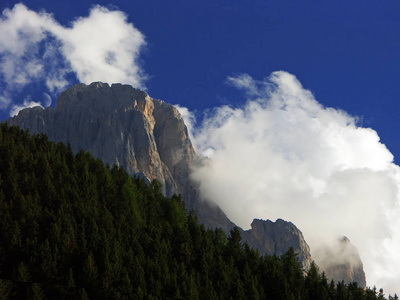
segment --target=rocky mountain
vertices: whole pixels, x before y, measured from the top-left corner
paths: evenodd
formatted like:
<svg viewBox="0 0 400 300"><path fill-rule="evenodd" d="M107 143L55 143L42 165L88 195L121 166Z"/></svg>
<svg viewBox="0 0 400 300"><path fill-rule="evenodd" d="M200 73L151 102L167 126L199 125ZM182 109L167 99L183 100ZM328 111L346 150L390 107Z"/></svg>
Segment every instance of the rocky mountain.
<svg viewBox="0 0 400 300"><path fill-rule="evenodd" d="M89 85L79 84L67 90L60 95L55 109L37 107L21 110L18 115L5 121L10 125L16 125L33 133L45 133L49 139L58 142L70 143L74 153L83 148L110 165L122 166L132 175L138 175L151 181L156 179L163 185L165 195L170 196L176 193L181 194L188 210L195 210L199 221L209 228L221 227L226 233L235 226L218 206L209 201L205 201L200 198L198 185L190 179L191 168L202 162L188 136L187 129L179 112L174 106L151 97L146 93L128 85L116 84L110 85L96 82ZM253 220L252 229L243 232L243 239L263 254L283 254L292 246L298 254L300 261L306 269L311 263L310 250L300 230L292 223L279 220L275 222L258 220Z"/></svg>
<svg viewBox="0 0 400 300"><path fill-rule="evenodd" d="M265 220L254 219L251 225L251 229L243 232L243 240L257 249L259 249L261 256L266 254L271 255L275 254L279 256L285 253L285 249L293 248L295 252L299 254L298 257L304 269L307 270L310 266L311 261L310 249L308 245L305 241L302 232L292 223L279 219L274 222L269 220L263 221Z"/></svg>
<svg viewBox="0 0 400 300"><path fill-rule="evenodd" d="M318 265L325 272L327 277L332 279L337 282L342 280L346 283L357 282L359 286L365 288L366 286L366 277L363 268L363 264L360 258L357 248L353 245L347 237L343 237L339 239L338 238L335 244L320 249L315 255L318 259Z"/></svg>
<svg viewBox="0 0 400 300"><path fill-rule="evenodd" d="M233 225L219 208L199 200L197 190L194 185L189 179L190 168L198 162L198 156L188 136L187 129L178 111L175 107L160 100L152 99L144 92L127 85L113 84L110 88L108 84L97 82L90 85L79 84L63 92L60 96L55 110L51 107L44 109L37 107L20 111L17 116L6 121L11 125L17 125L24 129L29 129L31 133L45 133L49 139L57 142L61 141L70 144L74 152L84 149L111 166L115 164L123 167L132 175L138 175L152 180L157 179L162 185L167 196L171 196L175 193L182 195L189 210L193 209L197 211L200 220L208 226L213 227L219 226L228 232Z"/></svg>

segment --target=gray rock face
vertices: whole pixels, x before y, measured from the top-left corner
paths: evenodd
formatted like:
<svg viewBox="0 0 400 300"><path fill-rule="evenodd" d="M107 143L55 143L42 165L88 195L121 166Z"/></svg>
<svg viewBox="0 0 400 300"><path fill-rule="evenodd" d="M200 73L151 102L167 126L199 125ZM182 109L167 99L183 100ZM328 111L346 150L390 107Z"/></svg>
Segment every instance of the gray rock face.
<svg viewBox="0 0 400 300"><path fill-rule="evenodd" d="M279 256L286 253L291 246L298 255L298 259L304 270L308 270L311 264L311 258L310 249L303 236L302 232L292 223L279 219L274 222L269 220L263 221L265 220L254 219L251 225L252 229L243 232L243 240L250 244L256 249L258 249L261 255L265 255L266 254L271 255L275 254Z"/></svg>
<svg viewBox="0 0 400 300"><path fill-rule="evenodd" d="M83 148L110 165L122 166L132 175L136 175L150 181L156 179L163 183L165 195L171 196L175 193L181 194L188 210L194 210L200 222L209 228L222 228L227 234L235 226L217 205L201 200L197 183L191 181L189 176L192 167L199 163L199 158L188 136L187 129L179 112L175 107L160 100L150 98L148 94L127 85L116 84L110 85L97 82L89 85L79 84L67 90L60 95L56 109L36 107L20 111L18 115L5 121L11 125L16 125L33 133L45 133L51 141L70 143L74 153ZM291 223L279 219L274 223L270 221L253 220L252 229L243 232L243 240L263 254L284 254L291 246L299 255L299 260L306 270L310 264L310 250L299 229Z"/></svg>
<svg viewBox="0 0 400 300"><path fill-rule="evenodd" d="M115 84L111 85L100 83L94 83L88 86L81 84L74 86L61 94L55 110L51 108L44 109L38 108L22 110L17 116L6 122L17 125L24 129L29 128L32 133L45 132L50 140L70 143L73 150L77 152L81 149L88 151L108 164L122 166L132 175L141 171L147 178L159 180L163 184L167 197L180 192L188 185L187 177L180 175L189 172L189 165L197 160L197 155L188 137L186 128L178 112L174 107L159 100L152 99L145 93L126 85ZM161 135L162 127L168 128L170 133L167 140ZM164 116L168 116L168 121Z"/></svg>
<svg viewBox="0 0 400 300"><path fill-rule="evenodd" d="M132 175L139 174L144 178L151 180L156 179L161 182L164 188L164 193L169 197L175 193L181 194L189 210L194 209L197 213L200 221L209 227L221 227L227 232L234 226L219 207L200 200L196 185L189 178L191 167L197 163L199 158L188 136L187 129L179 112L175 107L160 100L150 98L148 94L128 85L114 84L111 87L107 84L97 82L89 85L79 84L67 90L60 95L56 109L50 108L44 109L37 107L20 111L18 115L6 121L9 125L16 125L24 129L29 129L31 133L45 133L51 141L70 143L72 148L75 153L82 149L89 151L96 157L100 158L111 166L115 164L123 167Z"/></svg>
<svg viewBox="0 0 400 300"><path fill-rule="evenodd" d="M336 282L343 280L346 283L357 282L359 287L366 288L366 277L363 268L363 264L359 255L358 251L355 246L351 244L350 240L346 237L339 238L334 245L330 245L322 248L319 251L315 252L315 259L321 270L325 272L327 278L332 279Z"/></svg>

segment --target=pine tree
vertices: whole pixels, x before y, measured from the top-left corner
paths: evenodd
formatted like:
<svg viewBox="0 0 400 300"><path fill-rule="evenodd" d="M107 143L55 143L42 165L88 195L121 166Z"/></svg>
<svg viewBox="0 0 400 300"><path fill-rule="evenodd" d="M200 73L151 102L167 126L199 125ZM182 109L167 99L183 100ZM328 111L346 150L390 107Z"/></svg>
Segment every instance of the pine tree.
<svg viewBox="0 0 400 300"><path fill-rule="evenodd" d="M0 299L12 299L15 297L14 286L13 282L10 280L6 280L0 279ZM0 131L1 133L1 129Z"/></svg>
<svg viewBox="0 0 400 300"><path fill-rule="evenodd" d="M41 286L37 283L33 283L30 289L29 294L29 299L36 300L42 300L46 299L45 294Z"/></svg>
<svg viewBox="0 0 400 300"><path fill-rule="evenodd" d="M22 262L21 261L18 265L17 269L15 272L15 280L22 282L30 282L31 280L31 276L29 271L25 264Z"/></svg>
<svg viewBox="0 0 400 300"><path fill-rule="evenodd" d="M235 259L239 259L241 255L242 249L241 237L241 233L238 227L234 227L230 232L230 236L228 237L227 250L227 256L231 256Z"/></svg>
<svg viewBox="0 0 400 300"><path fill-rule="evenodd" d="M90 252L85 261L83 268L83 273L86 279L90 286L95 286L96 284L97 279L98 275L98 270L93 253L91 252Z"/></svg>

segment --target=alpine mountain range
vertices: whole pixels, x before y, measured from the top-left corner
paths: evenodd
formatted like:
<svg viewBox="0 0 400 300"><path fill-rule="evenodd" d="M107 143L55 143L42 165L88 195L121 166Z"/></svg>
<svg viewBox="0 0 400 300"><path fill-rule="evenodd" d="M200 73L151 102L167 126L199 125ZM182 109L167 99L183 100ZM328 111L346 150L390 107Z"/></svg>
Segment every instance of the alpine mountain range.
<svg viewBox="0 0 400 300"><path fill-rule="evenodd" d="M76 154L81 149L89 152L109 165L115 165L125 168L131 176L140 176L151 181L156 179L162 184L164 194L169 197L180 193L188 211L194 210L200 223L209 228L222 228L227 234L235 225L229 219L220 207L213 203L213 199L202 199L198 183L191 179L190 175L192 168L202 163L203 159L196 151L189 137L187 128L179 112L174 106L163 101L151 98L146 92L134 88L128 85L95 82L89 85L78 84L61 93L55 109L37 107L24 109L16 116L5 121L10 125L15 125L33 134L45 133L51 141L69 143ZM312 263L311 251L301 232L293 223L279 219L275 221L254 219L249 230L242 230L242 239L261 254L282 255L292 246L304 270L308 269ZM347 238L343 237L340 244L342 252L347 254L337 264L318 262L327 277L336 281L357 282L360 287L366 287L366 280L362 263L357 251Z"/></svg>

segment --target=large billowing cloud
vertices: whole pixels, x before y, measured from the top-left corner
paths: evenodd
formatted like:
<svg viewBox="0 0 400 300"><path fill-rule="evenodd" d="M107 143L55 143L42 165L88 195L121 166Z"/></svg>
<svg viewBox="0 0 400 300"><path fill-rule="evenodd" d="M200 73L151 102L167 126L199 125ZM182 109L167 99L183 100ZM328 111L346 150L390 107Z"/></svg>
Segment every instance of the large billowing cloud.
<svg viewBox="0 0 400 300"><path fill-rule="evenodd" d="M393 162L393 156L381 142L375 130L358 126L357 119L339 110L324 107L316 101L311 92L304 89L294 76L285 72L276 72L266 79L258 82L247 75L227 79L232 85L245 91L248 101L244 107L236 108L225 106L217 108L206 116L202 125L193 132L195 143L198 151L209 156L205 163L193 173L193 177L200 182L203 196L218 203L233 221L244 228L249 228L252 218L273 219L282 218L291 221L301 229L310 245L317 263L319 250L341 236L347 236L358 248L363 261L368 283L384 287L387 293L400 286L400 239L399 232L400 224L399 211L400 169Z"/></svg>
<svg viewBox="0 0 400 300"><path fill-rule="evenodd" d="M15 103L11 96L16 91L31 85L44 84L50 93L57 93L70 84L71 76L80 82L89 83L96 81L125 83L140 88L144 88L144 73L140 66L139 59L139 54L145 43L144 37L132 24L127 22L127 17L122 11L113 11L101 6L95 6L90 11L89 16L76 19L67 27L58 23L52 15L45 12L34 12L22 4L17 4L11 9L4 10L0 22L0 77L3 92L0 96L0 109L11 109L11 113L18 112L18 109L33 103L42 105L45 103L30 101L23 103Z"/></svg>

